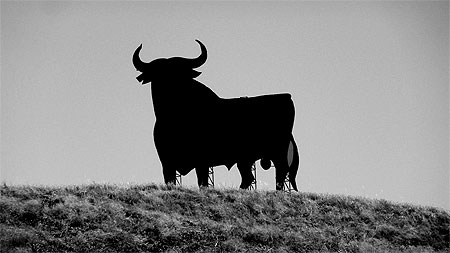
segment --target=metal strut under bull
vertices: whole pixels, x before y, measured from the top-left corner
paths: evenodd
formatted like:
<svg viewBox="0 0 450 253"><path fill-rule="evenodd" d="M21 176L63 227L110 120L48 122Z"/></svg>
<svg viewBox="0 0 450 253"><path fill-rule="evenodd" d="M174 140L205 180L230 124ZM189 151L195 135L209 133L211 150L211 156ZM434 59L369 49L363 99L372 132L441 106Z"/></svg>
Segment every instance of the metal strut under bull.
<svg viewBox="0 0 450 253"><path fill-rule="evenodd" d="M214 188L215 183L214 182L214 172L213 168L215 167L209 167L208 176L208 187L210 187Z"/></svg>
<svg viewBox="0 0 450 253"><path fill-rule="evenodd" d="M248 188L248 190L257 190L257 184L256 169L256 163L253 163L252 167L251 168L252 173L254 177L254 179Z"/></svg>
<svg viewBox="0 0 450 253"><path fill-rule="evenodd" d="M291 192L295 191L293 187L292 186L291 182L289 180L289 173L287 173L286 177L283 183L282 191L290 193Z"/></svg>
<svg viewBox="0 0 450 253"><path fill-rule="evenodd" d="M249 187L248 190L257 190L257 178L256 167L256 163L253 163L251 170L254 177L255 178ZM289 180L289 173L288 173L283 183L282 191L287 192L289 193L294 191L294 190ZM214 173L214 167L209 167L208 176L208 187L210 187L214 188L215 184ZM178 186L182 186L182 175L178 172L176 172L176 185ZM274 167L272 163L271 167Z"/></svg>
<svg viewBox="0 0 450 253"><path fill-rule="evenodd" d="M182 186L182 176L177 170L176 173L176 181L175 185L178 186Z"/></svg>
<svg viewBox="0 0 450 253"><path fill-rule="evenodd" d="M210 187L214 188L215 183L214 182L214 172L213 167L210 167L208 173L208 187ZM175 185L178 186L182 186L182 176L177 170L176 175L176 180Z"/></svg>

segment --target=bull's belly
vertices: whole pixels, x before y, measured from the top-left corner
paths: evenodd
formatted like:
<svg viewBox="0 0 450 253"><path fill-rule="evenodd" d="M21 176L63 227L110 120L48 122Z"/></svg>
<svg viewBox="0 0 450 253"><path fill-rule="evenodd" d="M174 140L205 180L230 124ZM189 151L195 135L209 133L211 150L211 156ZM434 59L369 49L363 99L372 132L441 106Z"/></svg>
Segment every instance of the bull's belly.
<svg viewBox="0 0 450 253"><path fill-rule="evenodd" d="M165 150L173 159L173 161L182 174L187 173L193 169L202 166L207 166L207 167L224 165L229 168L240 161L255 161L263 157L265 153L270 153L273 146L264 144L274 143L266 138L259 139L246 136L238 135L231 133L212 134L208 131L201 133L192 133L184 135L171 135L162 140L166 143L173 143Z"/></svg>

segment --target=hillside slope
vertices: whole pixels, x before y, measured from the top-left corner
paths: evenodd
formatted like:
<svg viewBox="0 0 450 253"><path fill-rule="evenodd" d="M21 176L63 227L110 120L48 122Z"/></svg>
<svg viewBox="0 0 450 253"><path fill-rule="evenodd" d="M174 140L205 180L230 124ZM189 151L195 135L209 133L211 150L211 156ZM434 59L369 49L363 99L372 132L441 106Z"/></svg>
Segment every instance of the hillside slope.
<svg viewBox="0 0 450 253"><path fill-rule="evenodd" d="M95 185L60 187L0 186L0 238L1 252L22 251L170 251L184 252L201 251L209 252L220 251L286 251L291 252L330 251L371 252L388 251L449 251L450 213L440 209L393 203L382 200L373 200L341 196L300 193L287 194L282 192L229 190L170 188L154 185L121 186L93 184Z"/></svg>

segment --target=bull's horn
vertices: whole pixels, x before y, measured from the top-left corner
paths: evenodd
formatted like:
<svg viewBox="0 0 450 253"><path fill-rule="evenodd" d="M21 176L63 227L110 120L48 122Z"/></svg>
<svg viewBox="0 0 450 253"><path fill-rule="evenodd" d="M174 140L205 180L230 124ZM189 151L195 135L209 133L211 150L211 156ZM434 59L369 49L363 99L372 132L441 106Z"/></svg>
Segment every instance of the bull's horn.
<svg viewBox="0 0 450 253"><path fill-rule="evenodd" d="M189 59L190 63L190 66L193 68L197 68L204 64L206 62L207 56L207 51L205 46L198 40L196 40L197 44L198 42L201 48L201 55L194 59Z"/></svg>
<svg viewBox="0 0 450 253"><path fill-rule="evenodd" d="M141 60L139 56L140 51L142 48L142 43L135 51L133 55L132 62L133 60L133 65L134 65L137 71L143 72L145 68L146 63L142 61Z"/></svg>

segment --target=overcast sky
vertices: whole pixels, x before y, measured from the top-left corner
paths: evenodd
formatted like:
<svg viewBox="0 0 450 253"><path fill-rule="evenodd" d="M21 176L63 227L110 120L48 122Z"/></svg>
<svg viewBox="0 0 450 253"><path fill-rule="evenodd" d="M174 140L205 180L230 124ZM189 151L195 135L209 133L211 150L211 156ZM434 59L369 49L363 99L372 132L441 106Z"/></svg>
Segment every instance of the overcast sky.
<svg viewBox="0 0 450 253"><path fill-rule="evenodd" d="M292 94L296 109L294 136L299 146L301 161L297 181L300 191L350 195L450 208L449 199L449 1L349 2L120 2L15 2L1 1L1 181L10 184L32 184L57 185L98 183L163 183L163 175L152 137L155 119L149 85L143 87L134 79L138 74L131 62L132 53L142 43L141 58L145 61L172 56L195 57L201 52L195 39L201 40L208 49L208 61L198 70L203 73L197 79L223 97L255 96L263 94L288 92ZM216 183L221 187L237 188L241 179L235 166L229 172L223 167L216 167ZM274 170L264 171L258 166L258 189L275 189ZM195 171L184 178L184 185L196 186ZM255 128L262 124L255 118Z"/></svg>

